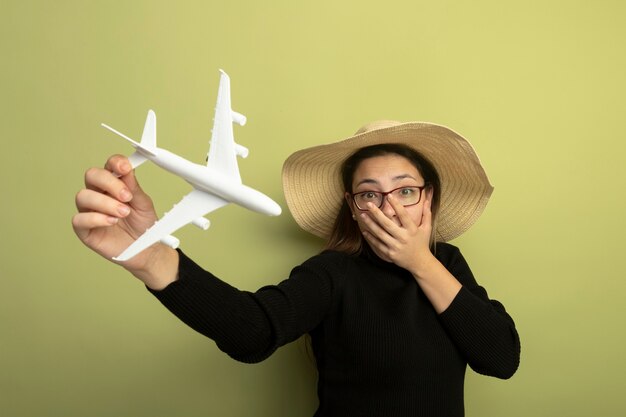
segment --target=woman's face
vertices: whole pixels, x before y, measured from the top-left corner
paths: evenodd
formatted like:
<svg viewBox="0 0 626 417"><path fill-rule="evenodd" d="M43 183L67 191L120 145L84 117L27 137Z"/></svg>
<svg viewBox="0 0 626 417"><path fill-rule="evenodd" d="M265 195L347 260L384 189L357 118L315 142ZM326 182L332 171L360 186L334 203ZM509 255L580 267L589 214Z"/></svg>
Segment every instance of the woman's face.
<svg viewBox="0 0 626 417"><path fill-rule="evenodd" d="M414 165L408 160L402 156L394 154L389 154L366 159L361 162L355 171L352 182L352 193L357 193L367 191L387 192L401 187L424 186L424 180ZM432 190L424 189L418 204L404 207L410 217L418 226L421 222L424 200L432 198ZM346 192L346 198L361 231L368 229L360 215L369 212L358 209L351 195ZM389 219L394 221L397 225L401 225L400 220L385 196L381 210Z"/></svg>

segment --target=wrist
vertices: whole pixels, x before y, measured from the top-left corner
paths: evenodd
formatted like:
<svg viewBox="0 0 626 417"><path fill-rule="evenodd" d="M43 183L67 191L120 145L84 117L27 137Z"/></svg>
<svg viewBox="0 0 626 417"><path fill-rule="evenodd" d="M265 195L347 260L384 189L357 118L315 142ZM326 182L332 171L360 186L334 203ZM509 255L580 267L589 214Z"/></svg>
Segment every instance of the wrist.
<svg viewBox="0 0 626 417"><path fill-rule="evenodd" d="M162 290L170 284L178 279L178 272L179 256L177 251L166 245L158 243L148 250L150 251L146 256L146 260L143 267L131 270L129 270L133 275L141 281L148 287L153 290Z"/></svg>
<svg viewBox="0 0 626 417"><path fill-rule="evenodd" d="M462 285L431 252L430 255L417 263L415 268L410 271L413 275L416 281L431 303L438 314L446 310L461 289Z"/></svg>
<svg viewBox="0 0 626 417"><path fill-rule="evenodd" d="M432 253L429 249L423 253L415 255L413 264L409 270L416 279L427 277L429 275L429 271L431 271L437 267L440 263Z"/></svg>

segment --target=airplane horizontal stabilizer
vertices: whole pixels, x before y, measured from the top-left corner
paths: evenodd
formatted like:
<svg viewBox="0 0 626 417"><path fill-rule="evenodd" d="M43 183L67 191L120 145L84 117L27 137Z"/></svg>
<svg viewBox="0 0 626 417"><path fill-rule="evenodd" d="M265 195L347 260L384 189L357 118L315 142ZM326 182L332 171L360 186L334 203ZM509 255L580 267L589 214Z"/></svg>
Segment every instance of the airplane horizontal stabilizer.
<svg viewBox="0 0 626 417"><path fill-rule="evenodd" d="M150 149L146 147L120 132L113 128L101 122L101 126L107 129L128 141L137 149L142 151L153 157L157 155Z"/></svg>
<svg viewBox="0 0 626 417"><path fill-rule="evenodd" d="M148 160L145 156L138 152L135 152L128 157L129 161L130 162L133 169L137 168L138 167Z"/></svg>

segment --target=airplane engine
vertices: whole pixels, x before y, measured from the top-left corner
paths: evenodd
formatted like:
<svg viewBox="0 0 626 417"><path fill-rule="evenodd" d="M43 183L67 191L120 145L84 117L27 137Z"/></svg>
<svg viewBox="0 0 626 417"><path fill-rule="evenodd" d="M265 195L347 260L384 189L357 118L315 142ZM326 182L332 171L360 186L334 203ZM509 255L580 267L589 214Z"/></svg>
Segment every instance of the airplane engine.
<svg viewBox="0 0 626 417"><path fill-rule="evenodd" d="M240 125L240 126L244 126L247 120L246 116L244 116L244 115L234 111L231 111L232 117L233 122L234 122Z"/></svg>
<svg viewBox="0 0 626 417"><path fill-rule="evenodd" d="M199 217L199 218L193 220L192 223L194 225L201 229L206 230L208 229L210 225L210 221L207 219L203 217Z"/></svg>
<svg viewBox="0 0 626 417"><path fill-rule="evenodd" d="M237 155L243 158L245 158L248 156L249 152L248 148L238 144L235 144L235 151Z"/></svg>
<svg viewBox="0 0 626 417"><path fill-rule="evenodd" d="M168 235L164 237L159 240L165 245L169 246L174 249L178 248L179 244L180 244L180 240L175 237L171 235Z"/></svg>

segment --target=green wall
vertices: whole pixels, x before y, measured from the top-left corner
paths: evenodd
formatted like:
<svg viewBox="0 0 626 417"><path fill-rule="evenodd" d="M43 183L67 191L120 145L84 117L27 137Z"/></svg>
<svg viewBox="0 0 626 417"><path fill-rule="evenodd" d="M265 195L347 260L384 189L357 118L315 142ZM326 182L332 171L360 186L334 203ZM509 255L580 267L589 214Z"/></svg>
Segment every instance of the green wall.
<svg viewBox="0 0 626 417"><path fill-rule="evenodd" d="M0 125L2 186L0 273L0 416L310 416L315 408L315 375L301 341L285 347L261 365L243 365L230 360L209 341L178 322L131 276L85 249L74 236L69 223L85 168L102 165L109 154L130 152L128 145L98 126L103 121L137 138L149 107L159 116L159 145L195 161L203 161L207 150L220 67L231 75L234 109L248 116L248 125L236 128L236 139L252 151L240 164L244 181L274 197L286 210L280 179L282 161L295 149L345 138L367 121L384 118L430 121L449 126L467 136L478 151L496 190L480 222L454 243L461 246L478 279L515 317L523 344L521 369L509 382L468 374L466 389L467 416L623 416L626 411L624 343L626 274L623 251L625 192L626 3L619 1L471 1L298 2L44 1L4 0L0 5ZM184 250L204 266L240 288L252 290L286 277L292 267L317 251L321 243L299 231L288 212L276 219L230 206L211 215L212 227L207 233L189 226L178 233ZM189 189L187 184L149 165L137 173L162 214Z"/></svg>

